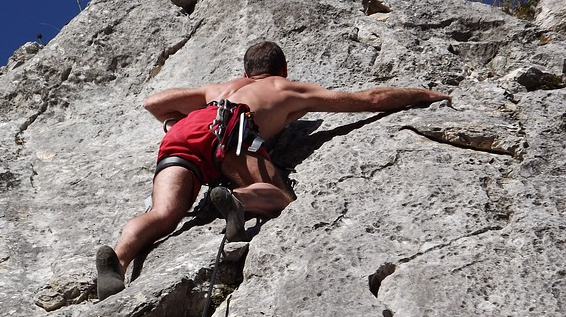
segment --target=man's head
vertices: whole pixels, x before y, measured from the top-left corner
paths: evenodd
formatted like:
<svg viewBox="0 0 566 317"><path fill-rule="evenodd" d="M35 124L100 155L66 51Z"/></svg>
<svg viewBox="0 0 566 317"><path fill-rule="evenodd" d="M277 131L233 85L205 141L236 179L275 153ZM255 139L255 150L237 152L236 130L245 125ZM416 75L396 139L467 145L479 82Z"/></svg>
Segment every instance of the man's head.
<svg viewBox="0 0 566 317"><path fill-rule="evenodd" d="M249 47L244 56L244 68L246 77L250 77L264 74L287 77L287 67L285 55L280 47L274 42L265 41Z"/></svg>

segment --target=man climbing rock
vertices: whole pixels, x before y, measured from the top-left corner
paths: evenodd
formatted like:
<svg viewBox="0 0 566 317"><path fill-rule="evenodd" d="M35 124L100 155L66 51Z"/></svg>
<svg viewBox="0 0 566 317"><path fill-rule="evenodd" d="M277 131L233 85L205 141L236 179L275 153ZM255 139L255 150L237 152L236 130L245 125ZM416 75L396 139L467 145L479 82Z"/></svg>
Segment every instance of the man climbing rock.
<svg viewBox="0 0 566 317"><path fill-rule="evenodd" d="M263 140L268 140L280 133L288 124L300 118L309 112L375 112L399 110L418 103L450 100L449 96L438 92L422 89L398 88L376 88L352 93L329 90L312 83L293 82L287 79L287 66L284 54L279 46L272 42L262 42L249 48L244 55L244 77L218 84L211 84L196 88L176 88L162 91L148 97L144 107L160 121L175 122L164 137L160 146L156 171L153 183L153 206L150 211L131 219L125 226L114 250L105 245L97 254L98 293L101 300L124 289L123 277L128 265L142 250L173 231L193 204L202 185L215 183L222 176L228 177L233 189L218 187L211 191L211 200L227 221L226 236L229 241L239 241L247 239L244 226L244 212L263 218L275 218L294 199L260 142L252 141L239 143L243 148L241 155L236 155L237 149L233 148L223 153L220 163L216 159L219 136L210 128L217 123L220 116L219 106L246 104L253 116L248 118Z"/></svg>

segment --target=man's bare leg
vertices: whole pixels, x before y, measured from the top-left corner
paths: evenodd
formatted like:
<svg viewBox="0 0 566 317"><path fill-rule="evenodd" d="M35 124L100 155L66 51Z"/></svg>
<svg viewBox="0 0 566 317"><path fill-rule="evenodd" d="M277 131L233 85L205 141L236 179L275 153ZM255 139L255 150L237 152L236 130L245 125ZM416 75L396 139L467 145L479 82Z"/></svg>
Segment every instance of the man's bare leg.
<svg viewBox="0 0 566 317"><path fill-rule="evenodd" d="M289 202L281 190L273 185L266 183L258 183L232 191L225 187L214 187L210 193L210 199L226 220L226 237L230 242L243 241L249 241L245 229L245 211L250 211L257 217L264 218L273 218L279 215L282 210L287 206Z"/></svg>
<svg viewBox="0 0 566 317"><path fill-rule="evenodd" d="M173 166L164 169L155 177L153 185L153 206L151 210L134 218L127 222L117 243L115 248L115 252L120 264L120 274L123 280L126 269L129 264L140 252L159 239L171 233L186 214L186 213L193 204L194 174L183 167ZM108 268L103 268L99 271L99 275L104 273ZM104 254L108 254L109 250L106 248ZM117 293L119 289L115 288ZM108 258L112 257L111 253ZM97 262L100 262L97 257Z"/></svg>
<svg viewBox="0 0 566 317"><path fill-rule="evenodd" d="M250 212L259 217L264 218L272 218L277 217L284 208L294 200L287 186L271 161L260 155L255 153L247 152L240 156L236 156L232 150L227 155L222 165L222 170L224 174L229 180L233 182L233 195L244 205L246 212Z"/></svg>
<svg viewBox="0 0 566 317"><path fill-rule="evenodd" d="M164 169L154 178L152 195L153 205L151 210L132 219L126 224L119 239L115 249L121 264L124 272L131 261L144 249L159 239L171 233L186 214L194 202L192 198L193 193L194 179L193 173L185 168L176 166L172 166Z"/></svg>
<svg viewBox="0 0 566 317"><path fill-rule="evenodd" d="M269 183L256 183L249 186L241 188L237 188L233 190L233 193L236 198L241 201L245 208L245 210L251 212L255 216L266 219L274 218L280 215L281 211L293 201L288 194L279 188Z"/></svg>

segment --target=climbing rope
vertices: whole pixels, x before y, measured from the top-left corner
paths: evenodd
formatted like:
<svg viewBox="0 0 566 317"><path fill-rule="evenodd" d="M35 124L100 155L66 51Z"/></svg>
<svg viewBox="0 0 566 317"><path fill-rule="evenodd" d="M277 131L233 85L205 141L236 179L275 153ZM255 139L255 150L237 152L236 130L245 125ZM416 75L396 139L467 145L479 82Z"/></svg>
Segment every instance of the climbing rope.
<svg viewBox="0 0 566 317"><path fill-rule="evenodd" d="M208 313L210 306L211 302L211 298L214 284L219 265L221 255L223 252L224 247L226 240L226 236L225 234L222 240L217 253L213 271L211 276L210 283L205 302L205 306L203 312L202 317L208 317Z"/></svg>

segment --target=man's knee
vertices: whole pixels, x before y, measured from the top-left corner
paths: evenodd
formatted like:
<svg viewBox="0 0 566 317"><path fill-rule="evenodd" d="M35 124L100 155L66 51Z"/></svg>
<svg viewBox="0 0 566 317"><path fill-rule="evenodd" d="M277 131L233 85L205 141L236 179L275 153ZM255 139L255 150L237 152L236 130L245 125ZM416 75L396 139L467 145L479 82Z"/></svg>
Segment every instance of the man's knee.
<svg viewBox="0 0 566 317"><path fill-rule="evenodd" d="M153 208L147 213L151 217L150 220L152 224L164 231L168 231L171 232L175 229L186 213L186 211L180 212L182 211L168 211L158 208Z"/></svg>

